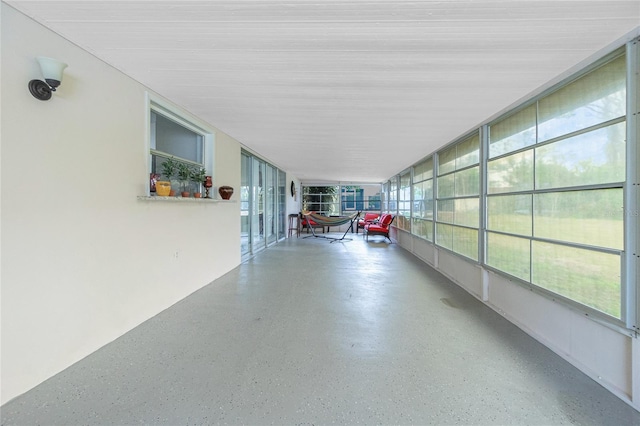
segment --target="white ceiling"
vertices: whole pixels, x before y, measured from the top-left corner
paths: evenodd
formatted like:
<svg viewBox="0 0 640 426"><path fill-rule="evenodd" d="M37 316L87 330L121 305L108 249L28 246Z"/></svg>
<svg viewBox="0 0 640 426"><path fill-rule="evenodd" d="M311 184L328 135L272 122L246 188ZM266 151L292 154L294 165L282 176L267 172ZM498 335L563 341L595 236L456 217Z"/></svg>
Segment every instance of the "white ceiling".
<svg viewBox="0 0 640 426"><path fill-rule="evenodd" d="M381 182L469 130L608 45L640 26L640 1L416 0L329 0L91 1L4 1L240 141L244 145L304 181Z"/></svg>

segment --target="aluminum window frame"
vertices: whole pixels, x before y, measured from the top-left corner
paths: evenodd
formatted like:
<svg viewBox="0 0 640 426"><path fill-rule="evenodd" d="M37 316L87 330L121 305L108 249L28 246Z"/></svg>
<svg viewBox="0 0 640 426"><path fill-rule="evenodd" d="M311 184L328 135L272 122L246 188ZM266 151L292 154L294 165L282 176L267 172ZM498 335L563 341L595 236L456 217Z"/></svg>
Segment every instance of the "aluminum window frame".
<svg viewBox="0 0 640 426"><path fill-rule="evenodd" d="M434 234L433 243L439 248L450 252L462 257L475 263L481 263L481 252L480 247L482 230L481 226L482 220L482 173L481 162L482 164L482 132L477 128L440 149L434 157ZM438 224L458 228L472 230L477 233L478 246L476 250L476 259L472 258L451 248L445 247L438 243ZM478 218L476 227L458 224L454 222L443 222L440 218L438 213L440 203L446 201L464 200L466 199L478 200ZM456 151L456 163L451 171L440 173L440 157L441 153L450 149L462 145L474 137L478 137L478 162L458 168L457 163L458 155ZM466 195L456 196L455 181L455 174L470 170L478 168L478 190L477 195ZM454 176L454 187L453 196L441 196L439 179L448 176Z"/></svg>
<svg viewBox="0 0 640 426"><path fill-rule="evenodd" d="M487 181L483 185L482 197L485 201L483 224L483 252L482 263L483 267L498 274L507 276L512 280L555 300L559 300L568 305L574 307L619 326L630 328L630 322L639 318L636 309L628 301L630 295L636 296L635 291L628 278L628 242L630 235L625 229L623 236L625 248L621 250L567 241L535 237L535 213L534 198L536 194L555 193L604 189L622 189L624 198L628 198L628 183L638 164L630 164L630 150L637 149L637 145L628 141L638 140L630 136L635 129L630 129L630 108L627 104L626 114L612 119L539 142L538 137L539 114L538 105L539 101L576 81L606 64L627 54L626 77L627 81L626 96L629 104L632 75L633 71L629 65L629 47L617 49L589 66L543 92L519 107L487 123L483 127L487 129L484 144L487 149L486 155L483 159L486 169L490 162L516 154L532 150L533 154L532 190L495 193L488 194L488 170L484 172L482 177ZM614 316L566 296L547 289L533 283L533 266L534 258L532 250L534 242L538 242L620 256L620 319ZM599 184L568 186L536 189L536 150L541 147L550 145L570 138L615 125L627 122L627 141L625 149L626 161L626 180ZM511 151L489 158L490 129L493 124L498 123L532 105L536 107L536 139L534 144ZM489 215L487 209L489 199L509 195L532 195L532 210L531 217L532 235L528 236L507 232L492 230L488 228ZM529 280L524 280L507 272L487 264L488 238L490 233L529 240ZM625 217L623 221L625 228L628 221ZM624 205L628 206L628 199L624 199Z"/></svg>
<svg viewBox="0 0 640 426"><path fill-rule="evenodd" d="M637 334L640 330L640 197L638 190L640 184L640 148L638 142L640 123L640 37L636 37L573 73L557 81L518 104L491 117L477 127L414 164L418 164L428 157L433 158L433 189L434 193L433 214L433 239L430 244L469 261L467 257L436 244L437 206L439 189L438 184L440 161L439 154L475 132L480 132L480 149L479 174L480 184L479 203L480 213L478 233L478 262L483 269L505 277L511 281L545 297L560 302L610 328L627 333L631 330ZM529 240L529 250L535 242L550 243L573 248L590 250L608 254L619 254L621 259L621 274L620 289L621 319L531 283L531 279L524 280L486 264L487 237L490 232ZM624 207L624 250L566 241L535 237L533 202L533 195L556 192L592 190L622 188ZM538 143L538 101L573 82L622 55L626 55L627 102L626 115L575 130ZM535 150L546 145L617 124L626 122L626 174L625 181L536 189ZM491 125L519 112L536 104L536 140L534 144L489 157L489 134ZM527 194L532 198L531 235L524 237L518 234L488 229L488 201L491 196ZM533 166L533 189L503 193L488 193L488 162L533 149ZM389 202L392 182L400 176L396 175L383 184L387 198L385 206L389 212L393 212ZM444 197L441 199L475 198L470 197ZM529 255L530 270L533 256Z"/></svg>

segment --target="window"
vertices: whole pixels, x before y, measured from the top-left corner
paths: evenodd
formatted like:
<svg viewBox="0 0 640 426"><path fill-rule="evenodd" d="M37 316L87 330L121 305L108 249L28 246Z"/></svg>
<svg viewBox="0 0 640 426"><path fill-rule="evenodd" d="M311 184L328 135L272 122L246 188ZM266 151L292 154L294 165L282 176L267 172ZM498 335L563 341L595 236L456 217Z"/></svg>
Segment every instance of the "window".
<svg viewBox="0 0 640 426"><path fill-rule="evenodd" d="M286 199L287 189L286 173L274 166L248 152L241 150L241 157L240 221L241 229L241 258L246 259L280 240L285 238Z"/></svg>
<svg viewBox="0 0 640 426"><path fill-rule="evenodd" d="M479 172L480 150L480 143L479 132L438 153L439 163L437 182L436 227L435 241L437 245L478 261L478 248L480 192L480 177Z"/></svg>
<svg viewBox="0 0 640 426"><path fill-rule="evenodd" d="M433 158L430 157L422 162L415 165L413 169L413 184L412 189L413 193L412 210L412 233L417 236L433 241Z"/></svg>
<svg viewBox="0 0 640 426"><path fill-rule="evenodd" d="M153 110L151 111L152 149L157 155L172 156L179 160L202 164L203 160L204 136L182 125L168 117Z"/></svg>
<svg viewBox="0 0 640 426"><path fill-rule="evenodd" d="M340 199L339 186L335 185L336 186L304 186L303 188L302 207L303 211L309 211L318 213L327 216L336 215L340 215Z"/></svg>
<svg viewBox="0 0 640 426"><path fill-rule="evenodd" d="M277 169L269 164L265 164L265 178L264 193L265 197L264 201L265 225L267 244L272 244L277 240L278 230L277 231L278 217L276 213L277 209L277 191L278 187L277 182Z"/></svg>
<svg viewBox="0 0 640 426"><path fill-rule="evenodd" d="M278 239L285 239L286 219L286 201L287 189L286 185L287 181L285 172L277 168L278 194L278 204L277 208L278 222Z"/></svg>
<svg viewBox="0 0 640 426"><path fill-rule="evenodd" d="M378 184L363 184L361 185L349 185L341 186L341 215L357 211L380 211L381 191L381 186Z"/></svg>
<svg viewBox="0 0 640 426"><path fill-rule="evenodd" d="M637 61L630 61L628 70L625 50L621 48L572 79L536 97L412 167L410 216L412 235L431 241L437 246L477 261L495 271L509 276L556 299L563 300L591 314L596 314L635 329L640 313L633 303L640 298L640 291L633 280L637 239L637 196L632 182L639 166L626 157L637 152L637 145L627 143L628 132L637 133L638 118L626 106L638 96L628 92L628 88L637 90L637 79L627 82L627 75L637 76ZM384 184L385 210L394 214L407 212L406 173L402 172ZM626 118L633 114L635 120L628 124ZM634 41L635 57L640 52Z"/></svg>
<svg viewBox="0 0 640 426"><path fill-rule="evenodd" d="M400 175L400 180L398 206L398 215L396 219L396 227L407 231L411 231L411 172L408 171Z"/></svg>
<svg viewBox="0 0 640 426"><path fill-rule="evenodd" d="M389 181L388 204L388 213L394 215L398 215L398 177L396 176Z"/></svg>
<svg viewBox="0 0 640 426"><path fill-rule="evenodd" d="M150 120L149 125L150 145L150 173L159 175L160 179L172 181L172 190L180 179L183 189L200 191L199 183L192 182L197 188L189 187L189 179L180 178L177 171L167 175L167 170L163 165L167 160L172 159L179 165L185 165L191 170L203 168L210 174L212 170L212 158L208 158L212 149L213 135L180 114L170 106L150 101Z"/></svg>
<svg viewBox="0 0 640 426"><path fill-rule="evenodd" d="M389 195L390 181L386 181L388 182L383 183L382 187L381 204L382 202L381 209L382 212L391 213L391 211L389 207Z"/></svg>
<svg viewBox="0 0 640 426"><path fill-rule="evenodd" d="M622 314L621 262L624 246L623 187L625 179L626 99L626 65L624 56L619 56L521 110L490 125L489 130L489 160L487 166L487 201L486 264L513 276L619 319Z"/></svg>
<svg viewBox="0 0 640 426"><path fill-rule="evenodd" d="M241 252L243 256L250 254L251 250L251 228L252 212L251 207L253 203L252 168L252 157L247 153L243 151L241 154L241 178L240 201L241 227Z"/></svg>

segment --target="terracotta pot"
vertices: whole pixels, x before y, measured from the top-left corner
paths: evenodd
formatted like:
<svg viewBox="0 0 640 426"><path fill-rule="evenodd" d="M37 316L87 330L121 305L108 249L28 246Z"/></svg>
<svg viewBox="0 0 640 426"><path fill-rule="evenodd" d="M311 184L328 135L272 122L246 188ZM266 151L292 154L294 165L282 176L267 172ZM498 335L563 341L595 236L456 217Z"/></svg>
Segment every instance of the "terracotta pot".
<svg viewBox="0 0 640 426"><path fill-rule="evenodd" d="M156 194L159 196L169 196L170 194L171 189L171 185L169 181L157 181L156 184Z"/></svg>
<svg viewBox="0 0 640 426"><path fill-rule="evenodd" d="M223 200L229 200L235 190L232 187L228 186L222 186L220 187L219 187L218 191L220 195Z"/></svg>
<svg viewBox="0 0 640 426"><path fill-rule="evenodd" d="M182 191L181 193L182 197L188 198L190 196L190 192L188 191Z"/></svg>
<svg viewBox="0 0 640 426"><path fill-rule="evenodd" d="M199 192L195 192L194 194L194 198L201 198L201 193Z"/></svg>

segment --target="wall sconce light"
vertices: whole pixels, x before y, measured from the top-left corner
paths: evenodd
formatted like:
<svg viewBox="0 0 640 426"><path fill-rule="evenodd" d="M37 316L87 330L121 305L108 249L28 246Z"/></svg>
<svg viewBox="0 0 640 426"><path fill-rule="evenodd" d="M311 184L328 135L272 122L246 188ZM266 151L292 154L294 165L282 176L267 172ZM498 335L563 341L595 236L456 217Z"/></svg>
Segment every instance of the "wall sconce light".
<svg viewBox="0 0 640 426"><path fill-rule="evenodd" d="M49 100L51 98L52 94L60 84L62 80L63 72L67 65L54 59L46 57L36 57L37 60L40 66L45 81L34 79L29 82L29 89L32 95L36 98L43 101Z"/></svg>

